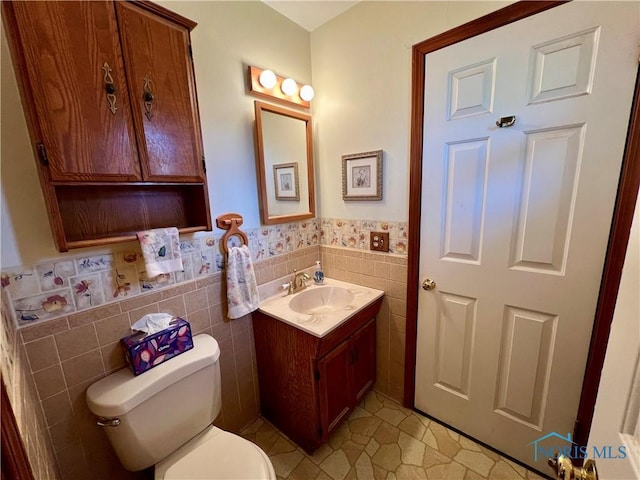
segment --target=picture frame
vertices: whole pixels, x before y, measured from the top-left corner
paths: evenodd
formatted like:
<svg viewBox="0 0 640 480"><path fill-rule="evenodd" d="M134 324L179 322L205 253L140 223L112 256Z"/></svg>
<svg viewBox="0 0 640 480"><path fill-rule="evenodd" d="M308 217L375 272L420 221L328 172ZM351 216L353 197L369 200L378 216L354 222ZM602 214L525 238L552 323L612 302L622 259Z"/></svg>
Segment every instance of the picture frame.
<svg viewBox="0 0 640 480"><path fill-rule="evenodd" d="M285 201L300 201L300 195L298 169L298 162L290 162L292 163L274 164L273 166L275 193L276 200Z"/></svg>
<svg viewBox="0 0 640 480"><path fill-rule="evenodd" d="M381 150L346 155L342 156L342 177L343 201L382 200L383 196L383 191L382 187L383 179L382 158L383 150Z"/></svg>

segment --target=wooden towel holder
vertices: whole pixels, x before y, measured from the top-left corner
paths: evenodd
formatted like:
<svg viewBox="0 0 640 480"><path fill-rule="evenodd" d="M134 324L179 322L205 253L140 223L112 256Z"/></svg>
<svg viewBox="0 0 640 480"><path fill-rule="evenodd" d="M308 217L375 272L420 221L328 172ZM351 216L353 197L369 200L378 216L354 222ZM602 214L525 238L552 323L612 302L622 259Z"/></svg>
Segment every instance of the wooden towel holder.
<svg viewBox="0 0 640 480"><path fill-rule="evenodd" d="M249 241L247 235L239 229L239 226L243 224L243 218L240 214L234 213L228 213L220 215L216 219L216 226L221 229L226 230L226 232L221 239L221 247L224 253L228 253L228 238L235 235L241 239L243 245L248 245Z"/></svg>

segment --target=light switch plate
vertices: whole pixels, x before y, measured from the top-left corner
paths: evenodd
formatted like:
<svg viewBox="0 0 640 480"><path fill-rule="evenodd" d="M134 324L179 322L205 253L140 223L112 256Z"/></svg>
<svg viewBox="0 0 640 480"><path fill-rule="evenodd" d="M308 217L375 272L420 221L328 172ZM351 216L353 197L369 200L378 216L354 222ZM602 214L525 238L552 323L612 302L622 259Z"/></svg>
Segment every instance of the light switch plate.
<svg viewBox="0 0 640 480"><path fill-rule="evenodd" d="M389 252L389 232L370 232L370 250L384 252Z"/></svg>

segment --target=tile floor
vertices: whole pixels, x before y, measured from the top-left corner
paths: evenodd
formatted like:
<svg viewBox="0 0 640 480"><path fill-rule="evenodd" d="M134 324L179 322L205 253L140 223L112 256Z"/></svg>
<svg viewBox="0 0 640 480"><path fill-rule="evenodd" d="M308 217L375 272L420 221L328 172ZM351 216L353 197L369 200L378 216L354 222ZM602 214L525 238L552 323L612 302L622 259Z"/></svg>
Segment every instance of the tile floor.
<svg viewBox="0 0 640 480"><path fill-rule="evenodd" d="M261 418L257 420L244 430L242 435L257 444L270 456L278 478L284 480L396 480L415 479L438 480L442 479L459 480L539 480L543 478L429 419L402 407L396 402L376 392L372 391L332 435L329 441L310 456L290 441L272 425Z"/></svg>

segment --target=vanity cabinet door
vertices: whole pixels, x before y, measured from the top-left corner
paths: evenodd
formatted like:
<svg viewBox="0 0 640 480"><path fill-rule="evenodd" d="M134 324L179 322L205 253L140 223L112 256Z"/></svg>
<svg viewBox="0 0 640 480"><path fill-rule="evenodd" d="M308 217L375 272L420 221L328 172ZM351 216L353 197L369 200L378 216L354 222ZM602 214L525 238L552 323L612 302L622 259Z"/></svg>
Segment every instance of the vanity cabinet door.
<svg viewBox="0 0 640 480"><path fill-rule="evenodd" d="M20 48L28 85L22 92L33 106L34 114L29 119L33 127L32 139L38 147L41 163L47 167L51 181L135 181L141 179L136 142L113 2L107 1L73 2L41 1L37 2L5 2L5 14L14 16L18 28L9 31Z"/></svg>
<svg viewBox="0 0 640 480"><path fill-rule="evenodd" d="M340 344L317 362L319 377L318 385L322 435L326 439L340 421L350 410L352 404L351 389L349 388L351 377L350 367L351 355L350 342L346 340Z"/></svg>
<svg viewBox="0 0 640 480"><path fill-rule="evenodd" d="M369 323L364 326L354 333L351 339L351 349L352 363L351 367L352 377L350 385L352 390L351 394L354 404L358 404L375 381L376 363L376 324L374 318Z"/></svg>
<svg viewBox="0 0 640 480"><path fill-rule="evenodd" d="M375 318L368 322L319 360L317 364L319 376L318 388L320 397L320 409L323 434L325 440L339 423L364 396L375 381L375 365L376 359L375 352L376 329Z"/></svg>
<svg viewBox="0 0 640 480"><path fill-rule="evenodd" d="M133 116L137 131L143 177L148 181L204 182L203 153L196 97L194 72L191 58L189 28L159 16L131 2L116 2L116 6L132 104Z"/></svg>

